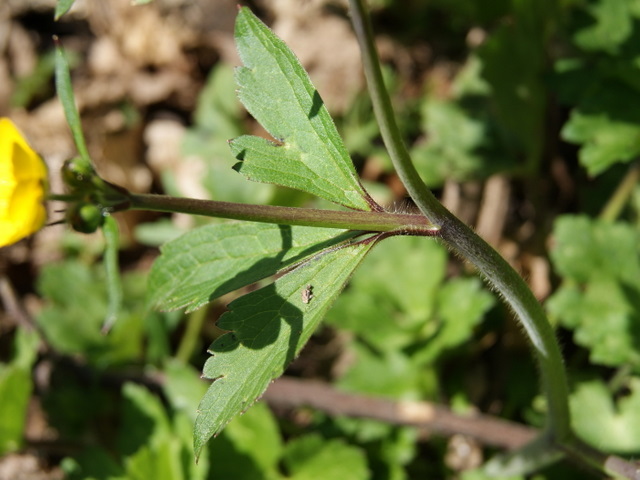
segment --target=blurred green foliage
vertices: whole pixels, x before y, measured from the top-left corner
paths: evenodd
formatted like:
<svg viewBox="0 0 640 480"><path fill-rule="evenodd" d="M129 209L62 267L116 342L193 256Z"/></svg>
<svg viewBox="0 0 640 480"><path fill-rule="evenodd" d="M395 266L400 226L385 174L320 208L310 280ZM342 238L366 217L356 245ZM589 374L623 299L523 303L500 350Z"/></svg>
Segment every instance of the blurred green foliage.
<svg viewBox="0 0 640 480"><path fill-rule="evenodd" d="M33 388L33 382L31 376L31 370L37 358L37 347L39 339L36 333L25 329L18 332L15 338L13 358L8 363L0 363L0 408L3 420L0 424L0 456L22 448L25 423L29 402Z"/></svg>

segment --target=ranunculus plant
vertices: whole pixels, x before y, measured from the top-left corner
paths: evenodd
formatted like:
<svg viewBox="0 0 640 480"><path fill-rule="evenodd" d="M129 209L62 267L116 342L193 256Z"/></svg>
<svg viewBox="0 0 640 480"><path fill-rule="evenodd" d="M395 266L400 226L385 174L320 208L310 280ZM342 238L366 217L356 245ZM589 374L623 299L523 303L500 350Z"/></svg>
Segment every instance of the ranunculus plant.
<svg viewBox="0 0 640 480"><path fill-rule="evenodd" d="M607 456L586 446L574 435L569 407L567 379L558 342L543 309L524 281L496 251L442 205L421 180L404 145L384 85L371 30L363 0L349 0L375 112L383 138L396 171L420 213L391 213L374 201L360 181L350 157L321 98L292 51L246 8L239 9L234 36L243 65L235 72L240 100L273 139L245 135L229 142L237 163L233 168L249 180L284 185L333 202L347 210L322 210L198 200L131 193L98 177L84 144L64 54L58 49L56 70L58 89L80 156L64 165L63 177L69 192L48 197L69 202L67 218L77 231L92 231L103 227L109 244L106 266L114 279L116 239L111 214L128 209L181 212L247 221L203 226L165 245L150 274L149 296L154 307L166 310L184 308L193 310L233 290L278 275L272 282L233 301L217 325L225 332L208 348L211 355L204 366L203 376L213 381L201 402L195 424L194 441L196 453L235 416L248 408L299 353L352 275L373 247L394 236L407 235L437 238L470 263L499 294L514 313L530 341L538 366L547 409L547 422L539 437L520 451L492 463L493 472L530 471L563 456L605 472L630 477L634 467L620 458ZM43 226L46 168L9 120L1 120L0 223L2 244L12 243ZM107 325L115 320L119 289L115 279L110 290L113 300Z"/></svg>

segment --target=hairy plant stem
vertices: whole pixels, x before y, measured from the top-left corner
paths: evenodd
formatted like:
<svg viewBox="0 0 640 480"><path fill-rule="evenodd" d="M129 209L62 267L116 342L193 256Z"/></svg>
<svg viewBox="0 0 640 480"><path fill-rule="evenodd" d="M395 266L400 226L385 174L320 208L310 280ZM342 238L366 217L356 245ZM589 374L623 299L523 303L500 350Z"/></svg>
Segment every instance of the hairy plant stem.
<svg viewBox="0 0 640 480"><path fill-rule="evenodd" d="M421 214L397 214L385 212L341 211L247 204L228 202L203 200L147 194L129 194L129 209L193 214L214 217L288 225L297 225L380 232L394 232L421 235L435 235L438 229Z"/></svg>
<svg viewBox="0 0 640 480"><path fill-rule="evenodd" d="M377 120L380 126L382 137L397 172L411 197L421 211L431 222L440 227L437 235L455 252L475 265L488 282L499 292L515 313L532 343L540 369L542 384L548 405L547 434L552 442L570 441L573 436L570 426L567 379L560 350L553 330L540 304L519 274L488 244L442 205L422 181L412 162L397 125L389 97L384 85L370 21L363 0L350 0L352 20L361 51L364 69Z"/></svg>

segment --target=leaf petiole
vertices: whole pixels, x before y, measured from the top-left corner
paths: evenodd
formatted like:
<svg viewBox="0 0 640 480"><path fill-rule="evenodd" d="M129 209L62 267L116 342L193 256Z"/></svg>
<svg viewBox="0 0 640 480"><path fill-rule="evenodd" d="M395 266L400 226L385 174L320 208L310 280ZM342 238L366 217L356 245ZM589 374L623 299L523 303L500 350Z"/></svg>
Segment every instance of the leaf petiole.
<svg viewBox="0 0 640 480"><path fill-rule="evenodd" d="M399 234L430 236L436 236L440 228L430 222L421 214L400 214L385 212L357 211L346 211L246 204L230 202L203 200L148 194L129 194L129 209L193 214L206 216L285 225L295 225L379 232L395 232Z"/></svg>

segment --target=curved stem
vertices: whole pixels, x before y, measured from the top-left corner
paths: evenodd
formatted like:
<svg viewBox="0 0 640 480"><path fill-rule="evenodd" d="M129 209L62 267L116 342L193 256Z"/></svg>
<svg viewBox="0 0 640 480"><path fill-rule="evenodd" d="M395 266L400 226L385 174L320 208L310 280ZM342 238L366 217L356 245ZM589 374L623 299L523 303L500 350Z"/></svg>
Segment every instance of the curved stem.
<svg viewBox="0 0 640 480"><path fill-rule="evenodd" d="M228 202L203 200L146 194L129 194L129 209L193 214L207 216L240 220L281 224L310 226L379 232L394 232L421 235L434 235L438 229L423 216L414 214L397 214L385 212L341 211L247 204Z"/></svg>
<svg viewBox="0 0 640 480"><path fill-rule="evenodd" d="M489 245L442 205L422 181L412 162L397 125L389 97L384 85L369 18L363 0L350 0L353 24L361 49L364 69L376 117L379 122L382 136L396 170L411 197L422 212L432 223L440 227L438 235L455 252L475 265L484 277L503 297L515 313L532 343L540 369L543 387L547 400L549 412L547 420L548 434L556 441L572 439L568 401L568 391L566 375L559 347L553 330L542 308L520 275Z"/></svg>

